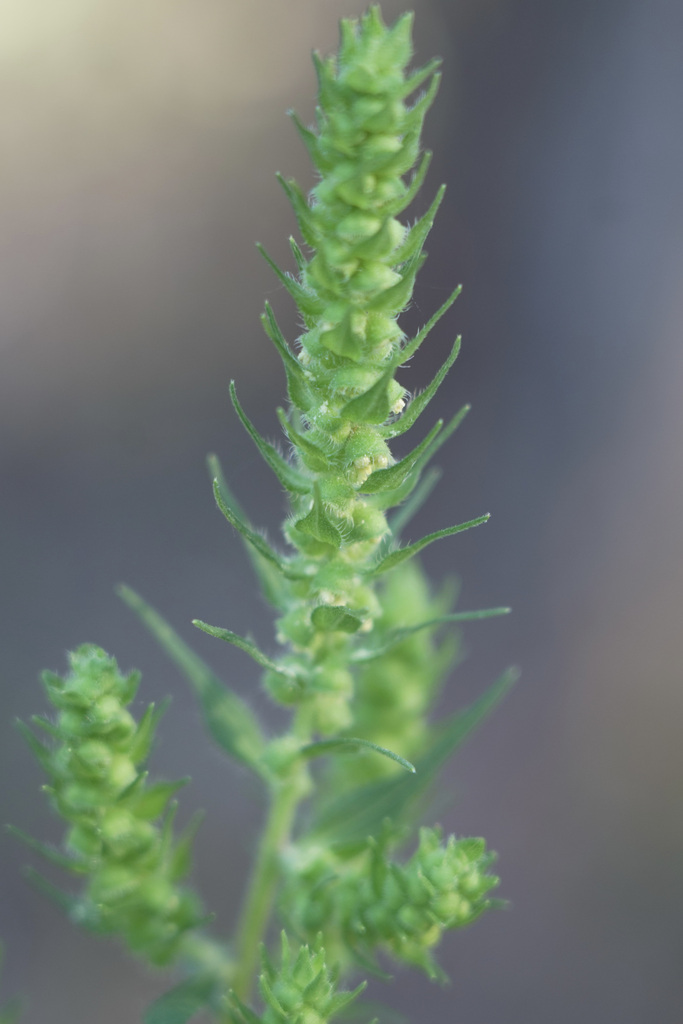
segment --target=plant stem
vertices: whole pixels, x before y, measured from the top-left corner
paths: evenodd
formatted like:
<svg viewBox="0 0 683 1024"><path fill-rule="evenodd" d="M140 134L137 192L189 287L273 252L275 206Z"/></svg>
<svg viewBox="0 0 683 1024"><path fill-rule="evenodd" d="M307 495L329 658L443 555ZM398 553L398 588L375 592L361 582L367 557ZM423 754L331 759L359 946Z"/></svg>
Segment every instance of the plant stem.
<svg viewBox="0 0 683 1024"><path fill-rule="evenodd" d="M302 795L300 781L296 779L284 783L273 791L267 820L242 913L238 926L236 939L237 965L233 979L233 990L240 999L248 1001L259 958L259 946L264 937L270 917L279 873L278 861L281 850L288 841L297 807Z"/></svg>

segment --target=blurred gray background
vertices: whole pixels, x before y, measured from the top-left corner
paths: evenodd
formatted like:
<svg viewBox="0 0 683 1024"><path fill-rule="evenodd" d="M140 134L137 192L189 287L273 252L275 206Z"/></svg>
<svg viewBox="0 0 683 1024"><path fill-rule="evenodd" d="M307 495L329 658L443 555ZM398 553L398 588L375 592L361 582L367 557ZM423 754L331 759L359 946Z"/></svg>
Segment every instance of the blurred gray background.
<svg viewBox="0 0 683 1024"><path fill-rule="evenodd" d="M492 511L490 524L427 552L434 579L455 571L463 581L462 607L511 603L514 616L467 629L468 658L446 690L445 711L471 700L510 662L524 669L515 693L454 761L446 782L455 799L442 813L443 826L460 834L483 834L500 854L501 892L513 906L444 941L440 959L454 980L448 989L400 973L387 997L417 1024L680 1023L683 1018L683 563L681 549L683 444L683 4L675 0L419 0L416 13L417 61L444 57L444 82L425 135L436 156L416 216L443 179L450 185L405 329L423 323L458 280L466 291L411 369L410 387L424 385L460 331L464 350L434 404L443 415L470 400L474 411L440 459L446 475L413 534ZM315 87L309 51L336 47L338 17L364 9L354 0L6 0L0 6L0 342L1 818L51 840L61 833L38 790L42 779L11 723L45 708L36 675L43 666L62 671L65 650L88 639L143 670L143 699L174 695L152 766L157 774L194 776L182 799L182 815L208 808L198 847L196 878L223 931L236 913L262 807L257 788L208 746L184 684L112 592L124 580L154 602L231 684L265 709L256 671L245 657L191 630L194 615L272 643L269 613L257 596L241 546L213 506L203 456L216 449L254 519L275 531L283 508L278 487L257 460L228 405L227 385L235 377L246 409L266 435L277 436L274 408L285 392L279 361L257 324L264 297L271 299L291 339L297 331L292 306L254 250L257 238L284 262L294 223L273 172L312 182L307 160L284 110L293 106L310 121ZM4 835L0 839L0 934L9 948L3 995L27 994L26 1024L121 1024L139 1021L144 1005L166 986L113 947L78 933L21 879L21 865L35 859ZM392 21L403 5L387 0L383 13Z"/></svg>

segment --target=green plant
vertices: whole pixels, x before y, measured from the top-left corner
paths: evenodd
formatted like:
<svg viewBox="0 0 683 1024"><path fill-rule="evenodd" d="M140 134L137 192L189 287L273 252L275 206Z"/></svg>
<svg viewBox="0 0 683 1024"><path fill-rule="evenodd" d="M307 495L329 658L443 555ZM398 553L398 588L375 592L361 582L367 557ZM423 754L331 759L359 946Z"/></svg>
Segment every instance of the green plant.
<svg viewBox="0 0 683 1024"><path fill-rule="evenodd" d="M423 799L449 755L506 691L514 674L508 671L477 704L435 726L429 716L457 653L457 637L439 638L444 625L505 613L507 608L455 613L451 587L434 594L415 557L426 545L486 522L485 515L402 545L399 537L438 479L427 464L462 421L467 406L446 423L439 419L410 453L396 460L388 443L415 425L457 357L459 339L429 387L411 398L396 376L458 296L458 287L414 338L407 339L398 323L425 257L423 246L445 190L409 229L398 218L416 196L426 174L430 154L420 155L420 128L438 87L437 60L410 74L411 15L386 28L375 6L359 21L342 21L339 56L315 60L320 88L316 129L294 120L320 177L308 198L293 181L280 180L296 215L305 250L291 243L298 274L290 276L263 254L298 307L303 326L298 355L291 351L268 304L262 321L284 364L291 407L278 413L292 453L286 456L259 435L230 386L237 417L288 495L284 553L251 524L228 487L215 457L210 460L217 506L243 539L264 593L274 607L280 655L269 656L230 630L195 621L197 628L245 651L263 670L263 685L274 702L290 712L289 728L280 736L268 737L248 705L225 686L143 599L125 586L120 592L195 688L209 734L221 749L257 775L269 793L269 811L237 933L225 947L210 936L198 896L185 884L196 821L177 839L173 831L174 795L183 782L149 784L144 769L160 716L151 706L137 723L128 710L139 685L138 674L121 675L114 659L91 644L71 654L69 675L42 677L55 717L33 719L45 741L24 725L23 732L50 780L47 792L69 827L62 851L52 850L14 830L36 849L83 880L77 895L65 895L35 873L34 878L82 925L118 938L151 965L179 968L185 978L146 1015L147 1024L181 1024L202 1009L231 1024L325 1024L361 993L337 989L344 978L378 970L385 960L417 966L433 978L442 975L432 952L445 930L465 927L495 902L489 895L497 883L483 839L443 839L439 828L421 828L416 849L403 853L415 835ZM275 963L265 951L276 912L285 930Z"/></svg>

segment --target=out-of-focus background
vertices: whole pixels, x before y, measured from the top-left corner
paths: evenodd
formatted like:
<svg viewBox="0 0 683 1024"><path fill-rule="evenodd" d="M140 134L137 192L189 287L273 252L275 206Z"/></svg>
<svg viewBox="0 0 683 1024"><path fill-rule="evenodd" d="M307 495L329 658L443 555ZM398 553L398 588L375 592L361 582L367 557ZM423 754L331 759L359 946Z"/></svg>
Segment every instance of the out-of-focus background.
<svg viewBox="0 0 683 1024"><path fill-rule="evenodd" d="M514 616L467 629L468 658L447 689L446 710L471 700L510 662L522 665L522 681L497 714L458 755L446 779L455 800L441 812L444 826L461 834L483 834L500 853L501 892L513 906L444 941L440 959L454 980L448 989L400 973L387 998L416 1024L681 1023L683 934L683 402L683 5L671 0L418 0L415 32L417 61L444 57L444 81L425 136L436 155L416 216L443 179L450 185L405 329L424 322L458 280L465 294L411 368L411 387L426 384L457 331L465 335L462 355L434 403L436 416L471 400L474 411L440 460L446 474L414 534L492 510L491 524L428 551L432 575L460 574L464 607L511 603ZM336 47L338 17L361 12L358 0L5 0L0 17L0 455L1 661L0 818L50 840L61 834L37 789L43 780L11 724L45 707L36 676L43 666L62 671L65 649L93 640L143 671L143 697L174 696L151 767L158 774L194 776L182 799L183 815L205 806L195 875L223 930L234 920L261 810L258 790L207 745L185 685L112 592L122 579L143 592L238 690L265 707L252 663L191 629L193 615L271 641L269 614L257 596L241 546L213 506L203 455L216 449L255 520L275 531L282 510L280 490L257 460L228 405L227 382L237 377L242 403L265 434L278 435L274 408L285 392L281 367L257 320L268 296L293 340L297 325L289 302L253 248L257 239L285 263L293 219L273 175L278 170L312 184L307 158L284 111L291 106L311 120L315 83L309 53ZM20 878L29 853L0 838L0 934L9 948L4 992L27 994L26 1024L134 1023L165 980L147 976L118 949L79 933ZM385 0L384 15L392 21L403 5Z"/></svg>

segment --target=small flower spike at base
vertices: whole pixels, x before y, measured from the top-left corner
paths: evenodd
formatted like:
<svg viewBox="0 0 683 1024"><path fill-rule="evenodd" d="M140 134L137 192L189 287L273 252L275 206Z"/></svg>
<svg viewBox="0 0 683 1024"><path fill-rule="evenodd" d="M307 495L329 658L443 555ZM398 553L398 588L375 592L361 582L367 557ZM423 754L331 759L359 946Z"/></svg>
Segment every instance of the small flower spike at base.
<svg viewBox="0 0 683 1024"><path fill-rule="evenodd" d="M236 1020L241 1024L327 1024L363 992L365 985L361 985L352 992L337 992L337 972L331 972L325 961L325 952L318 939L313 948L302 946L293 954L287 935L283 932L281 938L281 958L279 967L275 968L264 949L262 953L263 970L259 978L259 989L266 1008L262 1016L258 1016L240 1001L238 997L234 997Z"/></svg>
<svg viewBox="0 0 683 1024"><path fill-rule="evenodd" d="M175 807L172 797L187 781L148 784L142 765L146 761L160 717L152 704L138 723L127 709L139 686L139 674L121 675L114 659L94 645L83 645L70 656L71 671L64 679L48 671L42 676L48 698L58 714L54 721L36 717L33 724L48 735L48 743L43 743L23 724L22 731L51 781L44 788L57 812L69 825L62 854L28 840L49 858L84 879L85 886L79 895L65 896L72 916L98 932L119 934L129 948L157 966L167 964L178 958L185 935L204 918L197 896L179 884L190 868L190 845L196 824L176 842L171 831Z"/></svg>

